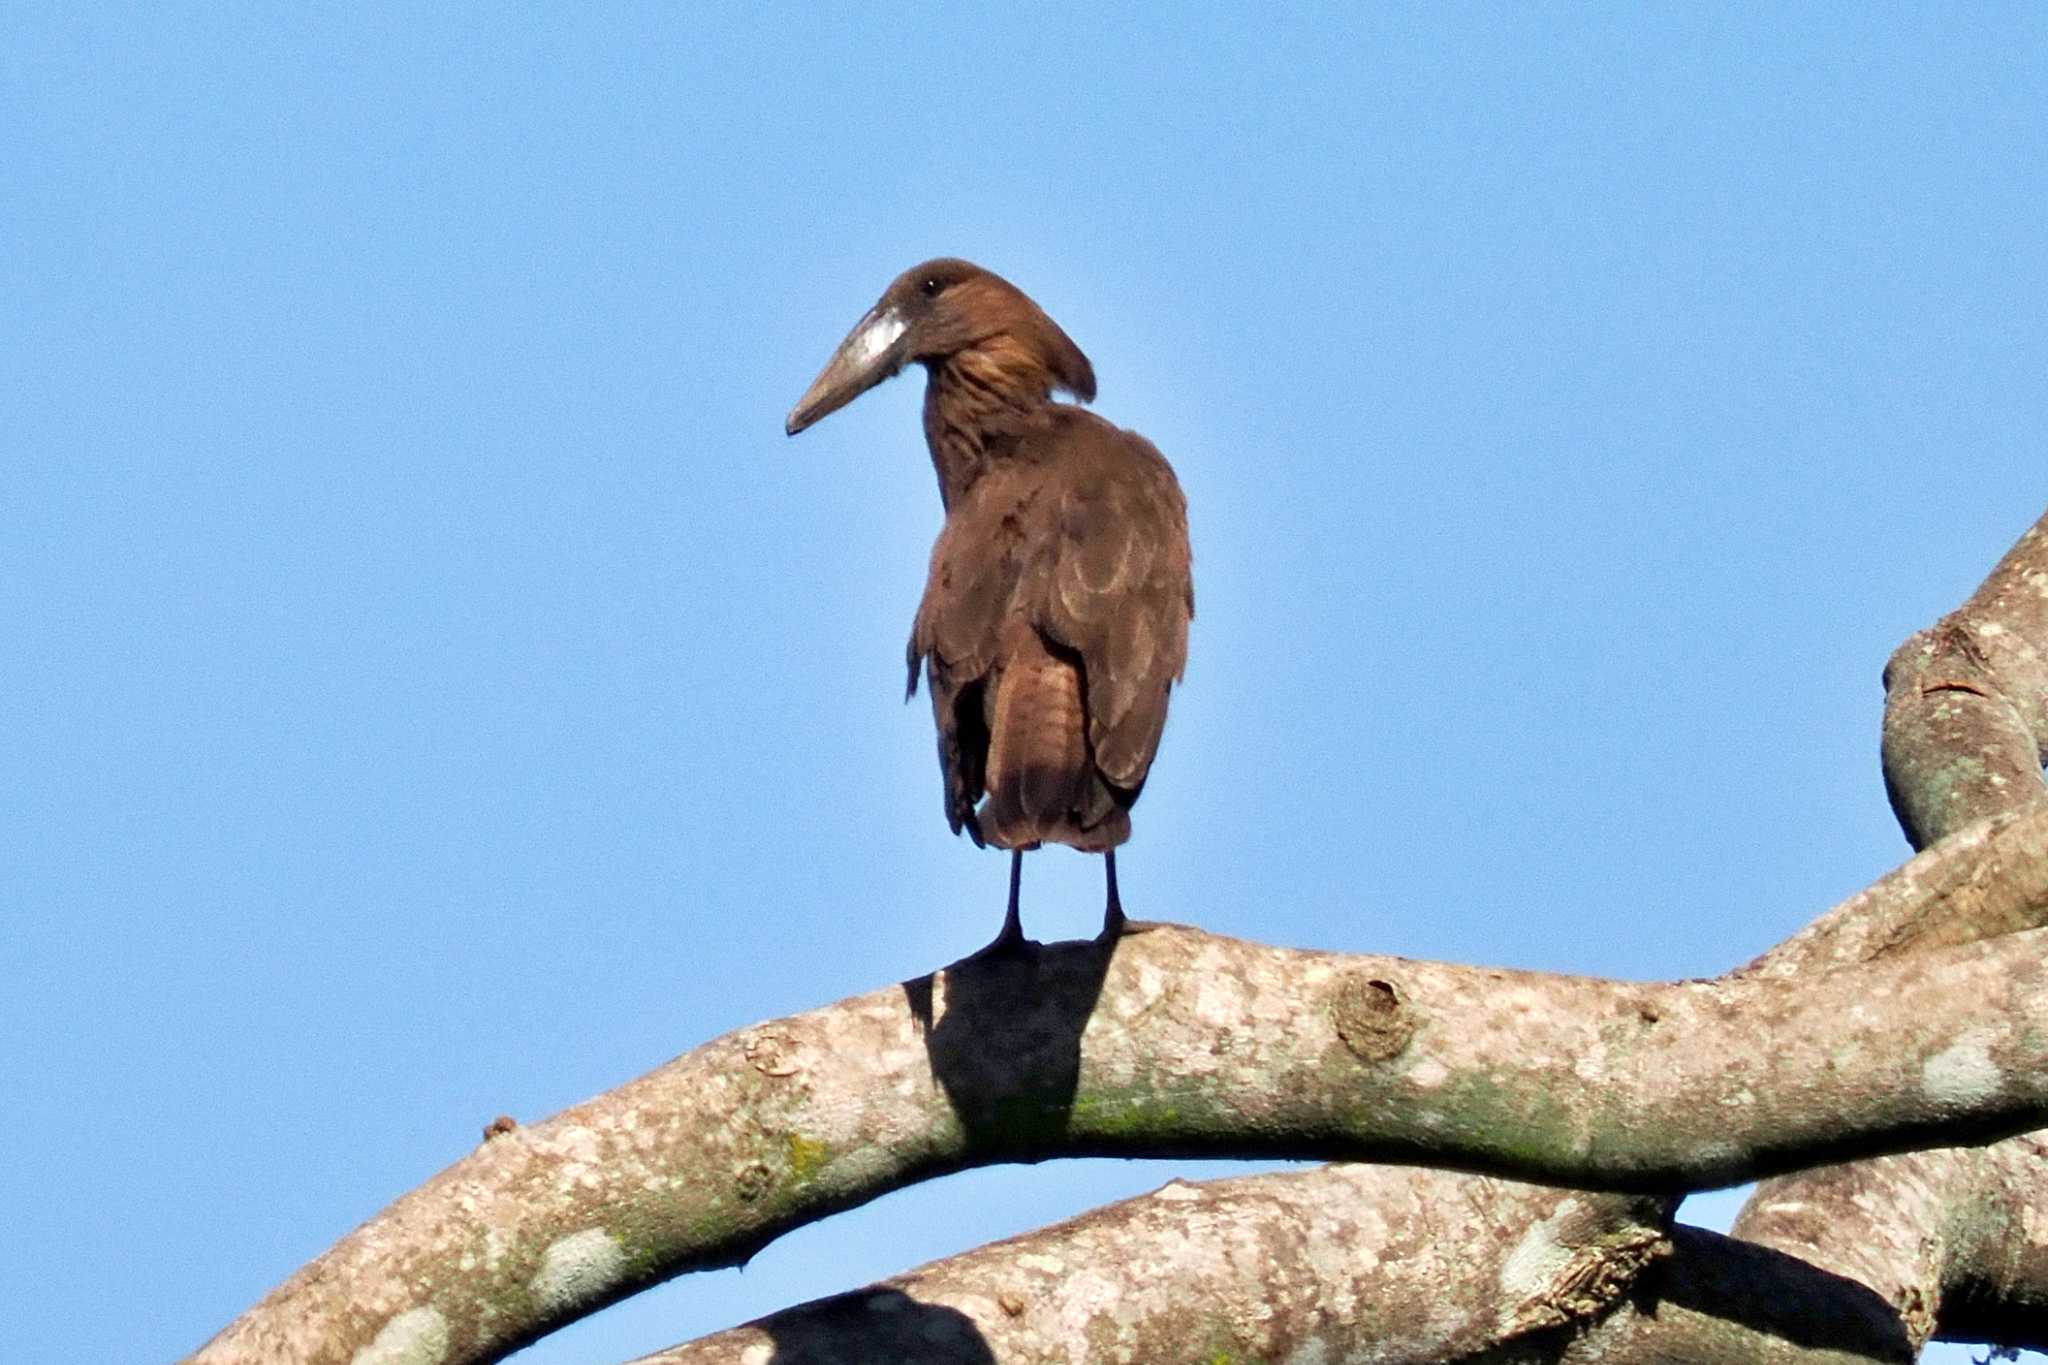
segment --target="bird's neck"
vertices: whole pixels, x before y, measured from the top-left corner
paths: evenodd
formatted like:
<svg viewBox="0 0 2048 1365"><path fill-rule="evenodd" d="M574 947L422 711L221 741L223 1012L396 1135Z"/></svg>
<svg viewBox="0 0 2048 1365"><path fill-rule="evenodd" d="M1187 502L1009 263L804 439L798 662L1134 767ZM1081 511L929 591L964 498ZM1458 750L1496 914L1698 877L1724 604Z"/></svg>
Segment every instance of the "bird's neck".
<svg viewBox="0 0 2048 1365"><path fill-rule="evenodd" d="M949 509L996 459L1001 459L1021 431L1042 421L1050 405L1051 373L1027 348L999 336L968 350L926 363L929 375L924 404L924 426L944 505Z"/></svg>

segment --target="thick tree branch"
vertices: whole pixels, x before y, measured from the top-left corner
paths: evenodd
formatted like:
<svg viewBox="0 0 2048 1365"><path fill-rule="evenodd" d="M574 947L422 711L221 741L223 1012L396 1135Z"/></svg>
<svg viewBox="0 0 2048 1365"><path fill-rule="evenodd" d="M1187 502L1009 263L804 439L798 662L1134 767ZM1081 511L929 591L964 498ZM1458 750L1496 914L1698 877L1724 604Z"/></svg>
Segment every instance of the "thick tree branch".
<svg viewBox="0 0 2048 1365"><path fill-rule="evenodd" d="M1555 1361L1562 1365L1692 1365L1696 1362L1742 1362L1746 1365L1849 1365L1849 1361L1906 1365L1918 1352L1891 1306L1863 1284L1761 1246L1697 1228L1678 1226L1672 1230L1672 1253L1648 1268L1622 1305L1573 1339L1540 1343L1544 1350L1515 1356L1532 1364Z"/></svg>
<svg viewBox="0 0 2048 1365"><path fill-rule="evenodd" d="M1946 1223L1960 1164L1944 1160L1946 1153L1911 1153L1884 1160L1829 1167L1762 1184L1743 1209L1730 1232L1747 1243L1780 1251L1818 1269L1864 1286L1892 1309L1915 1354L1932 1337L1945 1276L1940 1231Z"/></svg>
<svg viewBox="0 0 2048 1365"><path fill-rule="evenodd" d="M1587 1332L1518 1343L1515 1358L1613 1362L1714 1359L1766 1361L1912 1360L1938 1323L1950 1335L2015 1343L2037 1341L2048 1260L2029 1224L2028 1194L2040 1185L2032 1140L2018 1139L1991 1147L1898 1156L1793 1177L1767 1185L1743 1216L1748 1243L1678 1228L1676 1256L1637 1279L1631 1307L1606 1314ZM1747 968L1744 974L1792 979L1848 963L2032 929L2048 910L2036 888L2038 850L2010 861L2009 829L2039 822L2039 762L2048 692L2034 676L2003 688L1979 675L2003 706L1901 698L1897 662L1888 674L1887 774L1895 793L1922 780L1944 783L1938 800L1900 806L1902 821L1958 833ZM1314 1317L1282 1313L1258 1342L1182 1305L1240 1303L1233 1286L1192 1267L1175 1267L1180 1277L1165 1293L1141 1295L1133 1317L1096 1326L1110 1341L1146 1344L1126 1358L1196 1358L1220 1341L1253 1356L1332 1347L1369 1359L1469 1359L1471 1343L1415 1342L1395 1325L1356 1313L1359 1336L1337 1342L1273 1340L1273 1333L1313 1329ZM863 1301L850 1297L837 1312L808 1306L706 1341L675 1360L743 1359L748 1341L774 1340L777 1361L853 1359L878 1339L845 1311ZM1461 1188L1476 1216L1456 1220L1460 1235L1492 1247L1503 1229L1532 1226L1586 1198L1448 1174L1425 1182ZM1972 603L1990 603L2000 626L2048 640L2023 610L2048 599L2048 573L2039 572L2044 522L1999 567ZM902 1288L921 1297L949 1290L956 1269L1001 1277L1007 1267L1037 1262L1065 1233L1055 1229L917 1272ZM964 1338L972 1349L957 1359L1036 1358L1031 1333L998 1316ZM1645 1211L1607 1197L1585 1209L1588 1230L1642 1227ZM1451 1304L1512 1304L1494 1285L1453 1281L1441 1287ZM1039 1314L1070 1324L1079 1305L1054 1285ZM1318 1279L1311 1268L1294 1268L1287 1285L1342 1296L1347 1286ZM1950 763L1960 735L2002 762ZM1115 1244L1126 1251L1159 1245L1164 1234L1135 1231ZM2015 716L2026 722L2031 751L2013 741ZM1283 1213L1269 1210L1259 1228L1291 1227ZM1924 744L1915 729L1929 722L1948 729ZM1921 768L1912 780L1892 780L1894 763ZM2040 656L2006 645L2024 669ZM1967 612L1943 625L1966 630Z"/></svg>
<svg viewBox="0 0 2048 1365"><path fill-rule="evenodd" d="M1735 1235L1866 1287L1889 1306L1914 1350L1932 1337L2048 1348L2048 1182L2048 1143L2037 1133L1979 1148L1942 1148L1829 1167L1763 1183L1734 1226Z"/></svg>
<svg viewBox="0 0 2048 1365"><path fill-rule="evenodd" d="M735 1262L786 1230L911 1181L971 1164L1069 1154L1166 1155L1205 1152L1424 1161L1578 1185L1651 1191L1702 1187L1852 1154L1912 1148L1937 1133L1993 1137L2048 1120L2048 1031L2024 1026L2048 1017L2048 932L1904 957L1811 981L1758 978L1647 985L1275 949L1164 925L1121 941L1112 957L1089 944L1050 946L1016 960L982 962L731 1035L547 1123L500 1136L338 1245L202 1350L199 1360L294 1361L364 1345L386 1330L437 1333L454 1361L484 1359L649 1282L690 1269ZM1997 837L2021 845L2048 837L2048 822L2006 825ZM1892 895L1922 897L1949 879L1900 875ZM2038 849L2013 866L2048 868Z"/></svg>
<svg viewBox="0 0 2048 1365"><path fill-rule="evenodd" d="M1668 1192L1929 1139L1985 1138L2046 1117L2038 935L2048 871L2039 763L2048 735L2048 519L2043 519L1965 608L1900 651L1887 674L1886 780L1917 843L2002 811L2008 816L1939 845L1744 972L1716 982L1642 986L1268 949L1168 927L1122 942L1113 957L1077 944L956 970L731 1036L547 1123L500 1137L337 1245L204 1348L197 1360L490 1359L573 1317L669 1274L740 1259L784 1230L916 1179L979 1162L1073 1154L1343 1155L1415 1160L1609 1188ZM1753 1322L1712 1308L1776 1274L1826 1275L1768 1250L1681 1233L1673 1269L1635 1280L1636 1295L1664 1294L1555 1343L1573 1359L1656 1359ZM1637 1247L1660 1204L1410 1171L1415 1187L1456 1189L1457 1221L1435 1223L1436 1238L1570 1226L1572 1246ZM1944 1324L2028 1311L2042 1296L2028 1238L1997 1237L1987 1216L1921 1300ZM1871 1332L1786 1342L1808 1352L1753 1359L1898 1359L1921 1335L1908 1289L1937 1270L1903 1261L1858 1269L1898 1294L1840 1275L1843 1323L1867 1315ZM1266 1184L1240 1181L1158 1201L1265 1210L1276 1236L1295 1236ZM1103 1242L1122 1271L1185 1235L1151 1209L1156 1226ZM1643 1259L1602 1261L1570 1322L1605 1309ZM1325 1218L1370 1219L1374 1195L1358 1187ZM1443 1310L1485 1316L1500 1294ZM1975 1187L1990 1192L2032 1186L2017 1174ZM1297 1176L1345 1181L1355 1167ZM1108 1213L1078 1223L1108 1237ZM1817 968L1875 958L1853 974Z"/></svg>
<svg viewBox="0 0 2048 1365"><path fill-rule="evenodd" d="M1672 1260L1652 1268L1635 1236L1668 1218L1671 1205L1580 1194L1444 1172L1381 1171L1402 1186L1398 1197L1345 1166L1324 1189L1316 1171L1287 1177L1363 1226L1347 1235L1369 1268L1411 1256L1403 1225L1378 1222L1380 1205L1406 1208L1438 1241L1474 1251L1469 1276L1424 1265L1424 1288L1384 1282L1370 1296L1357 1294L1353 1267L1337 1278L1282 1257L1274 1272L1311 1304L1350 1304L1341 1324L1280 1310L1267 1319L1247 1315L1269 1290L1225 1264L1163 1264L1135 1278L1146 1290L1111 1302L1087 1289L1035 1282L1006 1301L1031 1304L1029 1314L988 1313L992 1287L1031 1281L1031 1267L1072 1269L1070 1224L922 1268L875 1291L814 1304L650 1358L665 1364L751 1360L746 1351L772 1341L776 1365L868 1358L911 1343L894 1335L938 1328L957 1335L958 1355L940 1350L947 1338L917 1342L920 1360L1057 1359L1054 1331L1114 1344L1132 1359L1196 1359L1226 1349L1250 1360L1312 1347L1304 1332L1337 1357L1370 1360L1457 1361L1516 1337L1516 1360L1589 1362L1724 1359L1764 1362L1911 1361L1934 1328L1935 1284L1981 1285L2003 1271L1998 1303L2009 1318L2013 1284L2042 1286L2028 1271L2048 1268L2048 1250L2034 1264L1934 1256L1924 1231L1958 1193L1907 1181L1872 1198L1830 1198L1810 1206L1753 1204L1743 1241L1679 1227ZM1748 970L1792 982L1868 980L1863 973L1828 970L1838 958L1888 954L1909 937L1964 937L2048 915L2040 881L2039 849L2027 835L2048 821L2040 811L1988 822L1885 877ZM1548 1292L1506 1295L1487 1253L1567 1212L1585 1245L1628 1249L1629 1254L1577 1263L1567 1277L1588 1287L1543 1333L1516 1315L1540 1317ZM1126 1205L1079 1220L1124 1258L1174 1244ZM1219 1246L1297 1244L1301 1219L1251 1197L1216 1207L1245 1211L1245 1228ZM1443 1335L1418 1335L1403 1316L1420 1303L1457 1306ZM1975 1200L1972 1230L2023 1223L2022 1211ZM1967 994L1967 985L1941 973L1949 953L1910 955L1931 969L1937 995ZM1828 1168L1832 1176L1926 1163L1930 1154ZM1267 1188L1268 1177L1203 1186L1220 1201ZM1970 1319L1948 1313L1943 1324L1952 1336L1978 1330ZM1784 1236L1761 1211L1767 1206L1805 1235ZM2014 1179L1999 1188L2009 1202L2033 1187ZM1836 1255L1816 1255L1808 1244L1816 1233ZM2002 870L1996 881L1975 872L1986 864ZM2008 1329L1999 1340L2031 1340Z"/></svg>
<svg viewBox="0 0 2048 1365"><path fill-rule="evenodd" d="M1912 1361L1937 1326L1925 1285L1943 1284L1942 1335L2029 1345L2039 1342L2041 1267L2048 1254L2048 1191L2009 1158L2021 1141L1976 1151L1915 1154L1829 1169L1842 1197L1814 1203L1757 1199L1732 1238L1681 1226L1660 1238L1661 1201L1572 1193L1446 1172L1354 1166L1179 1186L919 1269L863 1291L809 1304L648 1357L639 1365L822 1365L887 1358L958 1364L1045 1359L1342 1359L1373 1362L1515 1361L1591 1365L1733 1360L1769 1365ZM1955 1168L1948 1158L1972 1158L2000 1169L1968 1189L1934 1183ZM1816 1259L1803 1250L1814 1239L1840 1251L1840 1260Z"/></svg>

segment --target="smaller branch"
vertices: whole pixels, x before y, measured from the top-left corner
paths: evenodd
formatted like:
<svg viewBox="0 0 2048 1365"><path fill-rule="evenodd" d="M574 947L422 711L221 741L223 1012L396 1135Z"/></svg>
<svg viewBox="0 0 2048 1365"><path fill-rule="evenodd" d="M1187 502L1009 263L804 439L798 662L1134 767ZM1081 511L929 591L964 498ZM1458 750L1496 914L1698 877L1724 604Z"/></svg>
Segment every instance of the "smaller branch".
<svg viewBox="0 0 2048 1365"><path fill-rule="evenodd" d="M1771 1249L1682 1224L1672 1229L1672 1254L1647 1268L1628 1300L1557 1353L1516 1357L1533 1365L1642 1365L1646 1362L1738 1361L1755 1365L1909 1365L1918 1355L1896 1311L1866 1286Z"/></svg>
<svg viewBox="0 0 2048 1365"><path fill-rule="evenodd" d="M1887 666L1883 758L1887 791L1909 842L1928 850L1886 882L1923 872L1932 876L1918 897L1889 897L1892 907L1913 906L1912 914L1856 913L1854 900L1751 966L1751 972L1782 975L1814 970L1816 957L1858 947L1879 956L2039 925L2048 905L2033 887L2040 850L2010 837L2048 817L2041 762L2048 753L2048 515L2027 532L1963 605L1901 646ZM2020 1137L1984 1150L1934 1150L1803 1172L1763 1184L1737 1221L1736 1233L1867 1284L1892 1304L1916 1349L1935 1332L2006 1342L2040 1341L2048 1255L2041 1249L2044 1209L2031 1203L2043 1169L2039 1142Z"/></svg>
<svg viewBox="0 0 2048 1365"><path fill-rule="evenodd" d="M1556 1335L1605 1311L1645 1265L1668 1249L1651 1200L1557 1191L1423 1169L1346 1165L1197 1184L1175 1181L1152 1194L935 1263L857 1292L819 1301L646 1357L637 1365L863 1365L880 1360L914 1360L932 1365L990 1365L997 1360L1337 1360L1384 1365L1468 1359L1522 1337Z"/></svg>
<svg viewBox="0 0 2048 1365"><path fill-rule="evenodd" d="M1885 1289L1921 1341L1927 1337L2048 1349L2048 1134L2039 1131L1981 1148L1942 1149L1886 1157L1765 1183L1738 1222L1737 1231Z"/></svg>
<svg viewBox="0 0 2048 1365"><path fill-rule="evenodd" d="M2036 1132L1980 1148L1950 1148L1908 1153L1811 1171L1763 1183L1737 1221L1735 1235L1799 1258L1821 1271L1853 1278L1879 1292L1897 1313L1915 1349L1932 1338L2048 1349L2048 1154L2048 1133Z"/></svg>
<svg viewBox="0 0 2048 1365"><path fill-rule="evenodd" d="M1663 1232L1659 1201L1571 1192L1423 1169L1346 1165L1198 1184L1172 1183L1155 1193L929 1265L856 1292L807 1304L643 1358L635 1365L859 1365L878 1360L915 1360L933 1365L989 1365L998 1360L1339 1360L1380 1365L1511 1359L1529 1365L1640 1365L1646 1361L1740 1360L1755 1365L1907 1365L1915 1353L1897 1313L1863 1285L1771 1250L1689 1227Z"/></svg>
<svg viewBox="0 0 2048 1365"><path fill-rule="evenodd" d="M1909 841L1919 849L1986 816L2048 801L2041 768L2048 755L2048 516L2043 516L2004 557L1969 600L1930 629L1913 635L1892 657L1883 676L1887 693L1882 750L1887 793Z"/></svg>
<svg viewBox="0 0 2048 1365"><path fill-rule="evenodd" d="M1930 1153L1950 1166L1948 1186L1952 1193L1944 1229L1944 1287L1936 1335L1947 1339L1991 1342L2048 1351L2048 1177L2048 1132L2035 1132L1988 1147Z"/></svg>
<svg viewBox="0 0 2048 1365"><path fill-rule="evenodd" d="M1950 1219L1956 1178L1965 1162L1949 1159L1965 1155L1958 1148L1920 1152L1800 1172L1791 1177L1763 1182L1740 1213L1730 1233L1744 1241L1779 1251L1821 1271L1856 1281L1881 1298L1896 1315L1915 1355L1932 1338L1944 1293L1944 1245L1941 1231Z"/></svg>
<svg viewBox="0 0 2048 1365"><path fill-rule="evenodd" d="M1962 944L2048 925L2048 802L1994 815L1945 838L1825 914L1735 974L1789 979L1912 951Z"/></svg>

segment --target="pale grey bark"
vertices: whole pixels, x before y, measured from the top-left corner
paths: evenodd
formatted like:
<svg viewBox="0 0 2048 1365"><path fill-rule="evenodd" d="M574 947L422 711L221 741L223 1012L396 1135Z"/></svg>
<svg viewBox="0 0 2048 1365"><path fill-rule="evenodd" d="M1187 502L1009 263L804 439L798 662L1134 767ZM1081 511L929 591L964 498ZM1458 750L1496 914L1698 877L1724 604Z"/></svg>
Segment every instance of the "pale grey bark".
<svg viewBox="0 0 2048 1365"><path fill-rule="evenodd" d="M2038 1192L2048 1174L2041 1133L1984 1149L1939 1149L1792 1175L1764 1183L1736 1223L1736 1233L1866 1284L1890 1300L1915 1349L1935 1334L2021 1346L2047 1342L2048 1202ZM1905 835L1915 847L1943 849L1983 839L1987 826L2031 818L2048 804L2041 766L2048 757L2048 517L2040 519L1961 607L1898 648L1887 666L1882 751L1887 792ZM1964 894L1966 913L1920 919L1892 930L1885 949L1914 951L2041 923L2040 908L2020 898L1987 907L1973 889ZM1978 881L2001 879L2005 864L1978 853ZM1797 971L1798 963L1767 961L1763 968Z"/></svg>
<svg viewBox="0 0 2048 1365"><path fill-rule="evenodd" d="M2048 817L2040 805L2031 804L2012 813L1995 815L1952 834L1822 916L1736 973L1792 978L1916 950L1972 942L2048 925L2048 899L2041 891L2048 868L2031 833Z"/></svg>
<svg viewBox="0 0 2048 1365"><path fill-rule="evenodd" d="M2004 556L1968 601L1928 630L1917 633L1895 652L1884 673L1887 695L1882 748L1887 791L1909 842L1920 849L1987 816L2046 801L2041 766L2048 757L2048 517L2043 518Z"/></svg>
<svg viewBox="0 0 2048 1365"><path fill-rule="evenodd" d="M1980 1149L1941 1153L1946 1159L1966 1158L1966 1178L1955 1183L1942 1238L1944 1258L1939 1328L1943 1336L2048 1350L2048 1179L2048 1139L2032 1134Z"/></svg>
<svg viewBox="0 0 2048 1365"><path fill-rule="evenodd" d="M1912 1360L1938 1326L1961 1338L2037 1345L2048 1295L2048 1215L2039 1142L2022 1137L1984 1149L1946 1149L1822 1169L1768 1183L1744 1212L1737 1241L1679 1228L1671 1258L1612 1279L1589 1324L1501 1337L1474 1349L1469 1341L1427 1341L1411 1356L1397 1328L1374 1320L1358 1342L1242 1332L1219 1358L1422 1360L1510 1359L1620 1362ZM1985 818L1830 914L1738 975L1803 980L1853 962L1890 959L2035 928L2048 912L2031 858L2010 846L2008 831L2039 819L2040 761L2048 685L2034 669L2048 645L2048 518L2003 561L1969 607L1987 606L1990 638L2021 634L1994 647L2014 667L1935 676L1894 665L1888 672L1887 777L1909 834L1926 843L1921 821ZM1214 1294L1231 1303L1230 1285L1193 1272L1165 1290L1138 1276L1117 1317L1093 1322L1096 1350L1068 1356L997 1320L974 1333L975 1353L926 1359L1193 1359L1227 1327L1189 1309ZM1595 1227L1620 1237L1668 1212L1444 1174L1444 1202L1466 1195L1470 1216L1447 1219L1482 1249L1503 1229L1543 1226L1544 1216L1582 1207ZM741 1360L768 1339L777 1363L859 1357L861 1325L810 1305L702 1343L688 1361ZM962 1291L956 1270L996 1282L1043 1251L1037 1234L914 1273L899 1292L938 1296ZM1452 1276L1436 1292L1472 1310L1514 1301L1486 1276L1483 1255L1476 1276ZM1967 608L1942 624L1946 650L1987 626ZM1289 1283L1340 1296L1347 1286L1298 1269ZM1135 1231L1117 1246L1144 1249L1157 1239ZM1312 1326L1308 1317L1284 1315L1296 1334ZM1047 1285L1055 1320L1065 1296ZM1938 698L1966 680L1960 702Z"/></svg>
<svg viewBox="0 0 2048 1365"><path fill-rule="evenodd" d="M1657 1201L1552 1189L1431 1170L1343 1165L1165 1189L1071 1221L646 1357L637 1365L858 1365L884 1359L931 1365L986 1365L990 1362L1347 1362L1351 1365L1548 1362L1564 1365L1696 1365L1707 1360L1769 1365L1901 1365L1915 1353L1890 1304L1863 1284L1756 1245L1685 1227L1666 1232Z"/></svg>
<svg viewBox="0 0 2048 1365"><path fill-rule="evenodd" d="M996 1243L892 1280L646 1357L641 1365L861 1365L883 1360L965 1365L995 1361L1344 1361L1365 1365L1471 1360L1507 1341L1552 1331L1593 1315L1667 1248L1653 1200L1580 1193L1557 1201L1551 1189L1421 1169L1346 1164L1200 1184L1179 1183L1012 1241ZM1485 1221L1469 1217L1476 1201L1490 1209Z"/></svg>
<svg viewBox="0 0 2048 1365"><path fill-rule="evenodd" d="M1070 1154L1334 1155L1424 1163L1667 1197L1574 1193L1462 1175L1345 1166L1169 1191L919 1271L882 1291L806 1308L671 1354L675 1360L890 1358L879 1332L953 1333L964 1359L1181 1359L1205 1350L1318 1359L1907 1360L1928 1332L1996 1322L2012 1341L2030 1339L2048 1267L2034 1240L2037 1147L2015 1139L1978 1164L1943 1152L1874 1160L1774 1182L1745 1217L1746 1241L1662 1232L1673 1192L1854 1156L2012 1133L2048 1121L2048 979L2037 966L2048 908L2048 802L2040 799L2039 751L2048 727L2048 519L2043 519L1964 609L1893 659L1886 772L1910 832L2004 811L1945 840L1747 968L1711 982L1638 985L1263 948L1166 925L1102 950L1071 944L971 965L733 1035L546 1123L502 1134L337 1245L202 1348L197 1361L483 1361L656 1279L738 1260L779 1233L909 1182L975 1163ZM1441 1266L1427 1331L1398 1276L1407 1263ZM1802 1190L1832 1212L1827 1228L1801 1221Z"/></svg>
<svg viewBox="0 0 2048 1365"><path fill-rule="evenodd" d="M1285 1359L1380 1361L1518 1360L1633 1365L1720 1360L1804 1364L1913 1360L1932 1332L1945 1289L1960 1287L1951 1335L1979 1334L2022 1345L2035 1341L2048 1257L2048 1189L2015 1157L1997 1165L2002 1181L1932 1188L1921 1169L1954 1179L1973 1150L1924 1153L1822 1169L1798 1199L1757 1199L1733 1239L1686 1228L1647 1242L1669 1219L1670 1203L1577 1193L1442 1172L1400 1171L1398 1200L1341 1166L1290 1176L1314 1207L1369 1220L1346 1233L1357 1260L1332 1273L1287 1257L1262 1260L1311 1303L1346 1305L1340 1324L1288 1310L1259 1318L1253 1306L1284 1302L1229 1258L1174 1262L1172 1278L1134 1273L1121 1297L1087 1293L1095 1272L1076 1269L1069 1225L1016 1239L885 1282L877 1299L857 1295L801 1307L648 1359L668 1365L744 1362L792 1365L873 1358L916 1344L914 1358L938 1361ZM1953 949L1897 954L1909 926L1932 939L1967 936L1966 924L2014 924L2048 916L2042 886L2021 884L2040 864L2027 832L2043 826L2040 810L1986 823L1912 861L1749 968L1714 987L1761 975L1818 988L1871 979L1869 969L1842 971L1835 955L1927 964L1930 994L1955 999L1973 988L1945 970ZM1200 1187L1215 1200L1197 1242L1207 1248L1295 1244L1314 1235L1301 1216L1257 1200L1232 1201L1238 1187L1264 1191L1270 1177ZM1578 1257L1550 1253L1557 1283L1512 1290L1499 1273L1499 1247L1563 1218L1573 1227ZM1104 1264L1169 1245L1143 1200L1082 1219ZM1470 1256L1419 1262L1416 1282L1404 1280L1413 1226L1428 1227ZM1417 1304L1436 1305L1438 1333L1414 1331ZM1406 1209L1406 1223L1370 1222L1377 1207ZM1977 945L2034 944L2043 934L2032 930ZM906 1335L939 1328L961 1335L913 1341ZM985 1305L1003 1300L1029 1309L990 1315ZM1789 1021L1769 1035L1775 1045L1802 1027ZM1989 864L2004 870L1996 881L1967 872ZM2022 1141L1982 1150L2016 1154ZM1845 1184L1850 1173L1887 1183ZM1963 1052L1957 1079L1976 1068Z"/></svg>
<svg viewBox="0 0 2048 1365"><path fill-rule="evenodd" d="M1984 1147L1939 1149L1820 1169L1764 1184L1732 1229L1738 1235L1869 1287L1890 1303L1915 1347L1933 1336L2048 1349L2048 1143L2035 1133Z"/></svg>
<svg viewBox="0 0 2048 1365"><path fill-rule="evenodd" d="M548 1123L503 1134L337 1246L200 1353L200 1360L307 1360L343 1341L363 1345L390 1318L417 1312L451 1343L447 1360L480 1359L655 1278L737 1260L791 1227L923 1177L971 1164L1073 1153L1160 1155L1194 1152L1412 1160L1591 1186L1658 1191L1727 1183L1850 1153L1912 1149L1934 1132L2000 1135L2048 1121L2048 1033L2023 1024L2048 1017L2048 931L1909 956L1810 981L1762 978L1647 985L1271 948L1162 925L1104 949L1080 943L977 964L730 1035ZM2003 831L2016 850L2048 843L2047 816ZM1919 895L1925 878L1901 876L1899 895Z"/></svg>

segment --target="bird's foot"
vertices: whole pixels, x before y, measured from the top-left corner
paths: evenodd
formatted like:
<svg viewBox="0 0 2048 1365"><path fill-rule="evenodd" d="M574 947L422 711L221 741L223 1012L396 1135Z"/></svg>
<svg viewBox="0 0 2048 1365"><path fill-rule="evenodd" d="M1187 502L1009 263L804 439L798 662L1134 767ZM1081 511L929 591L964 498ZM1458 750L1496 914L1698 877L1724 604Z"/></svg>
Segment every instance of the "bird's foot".
<svg viewBox="0 0 2048 1365"><path fill-rule="evenodd" d="M1094 940L1097 944L1112 944L1126 932L1130 923L1118 904L1113 903L1106 909L1102 926Z"/></svg>
<svg viewBox="0 0 2048 1365"><path fill-rule="evenodd" d="M1008 922L993 940L961 960L958 965L963 965L1011 959L1023 956L1033 945L1024 935L1019 924Z"/></svg>
<svg viewBox="0 0 2048 1365"><path fill-rule="evenodd" d="M1150 932L1163 926L1163 922L1128 918L1120 910L1106 916L1102 927L1093 941L1099 944L1113 944L1120 939Z"/></svg>

